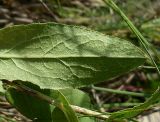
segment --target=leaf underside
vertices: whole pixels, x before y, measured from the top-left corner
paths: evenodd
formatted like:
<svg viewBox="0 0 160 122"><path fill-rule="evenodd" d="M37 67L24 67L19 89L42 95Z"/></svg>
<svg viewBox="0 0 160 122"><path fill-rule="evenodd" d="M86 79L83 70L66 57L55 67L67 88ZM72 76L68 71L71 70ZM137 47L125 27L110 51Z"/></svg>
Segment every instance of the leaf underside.
<svg viewBox="0 0 160 122"><path fill-rule="evenodd" d="M58 89L74 87L79 87L84 86L103 81L109 79L126 72L140 65L144 62L145 58L144 53L138 48L129 42L121 39L112 37L106 36L100 33L81 27L64 25L60 24L52 23L37 23L39 24L22 25L5 28L0 30L0 79L6 79L11 81L16 80L28 81L40 86L42 88L54 89Z"/></svg>

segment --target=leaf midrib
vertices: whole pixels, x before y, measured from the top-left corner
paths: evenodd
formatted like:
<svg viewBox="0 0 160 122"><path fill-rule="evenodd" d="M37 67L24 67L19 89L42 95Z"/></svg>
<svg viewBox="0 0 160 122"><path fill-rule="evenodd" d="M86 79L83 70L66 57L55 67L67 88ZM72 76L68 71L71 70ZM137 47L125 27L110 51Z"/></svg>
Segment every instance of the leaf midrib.
<svg viewBox="0 0 160 122"><path fill-rule="evenodd" d="M39 56L35 55L31 56L33 55L28 56L16 55L18 56L13 55L15 56L11 55L0 55L0 59L12 59L10 58L19 59L57 59L61 58L59 59L64 58L113 58L117 59L118 57L118 59L123 58L128 58L126 59L131 58L147 59L145 58L147 57L137 56L114 56L116 57L108 56L98 56L94 55L96 56L92 55L80 56L68 56L64 55L60 56Z"/></svg>

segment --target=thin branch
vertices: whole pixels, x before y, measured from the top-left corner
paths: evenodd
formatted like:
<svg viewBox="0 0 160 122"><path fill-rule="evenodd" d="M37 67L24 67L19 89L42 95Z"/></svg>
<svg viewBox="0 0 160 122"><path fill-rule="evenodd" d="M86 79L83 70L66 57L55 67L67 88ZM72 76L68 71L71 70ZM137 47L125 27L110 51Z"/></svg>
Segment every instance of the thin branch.
<svg viewBox="0 0 160 122"><path fill-rule="evenodd" d="M49 13L55 20L56 22L58 19L56 15L55 17L55 15L52 11L43 1L44 0L39 0L39 1L43 6Z"/></svg>
<svg viewBox="0 0 160 122"><path fill-rule="evenodd" d="M94 100L95 99L100 111L101 112L105 112L105 110L102 106L102 102L101 104L99 97L96 93L95 89L92 88L92 86L95 86L93 85L92 84L91 89L91 91L93 95Z"/></svg>
<svg viewBox="0 0 160 122"><path fill-rule="evenodd" d="M91 110L77 106L73 105L70 105L73 110L78 113L90 116L93 116L100 119L105 120L109 118L109 115L104 114L106 115L103 114L105 113L102 113Z"/></svg>

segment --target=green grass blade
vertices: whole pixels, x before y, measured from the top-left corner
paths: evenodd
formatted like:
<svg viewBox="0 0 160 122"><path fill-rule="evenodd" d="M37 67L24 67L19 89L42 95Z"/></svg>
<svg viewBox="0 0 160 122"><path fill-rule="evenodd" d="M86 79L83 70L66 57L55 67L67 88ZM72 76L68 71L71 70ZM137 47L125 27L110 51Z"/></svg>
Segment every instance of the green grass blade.
<svg viewBox="0 0 160 122"><path fill-rule="evenodd" d="M160 89L158 86L158 89L154 92L150 98L143 103L136 106L132 108L125 109L117 112L112 113L111 116L110 116L108 121L118 120L121 119L129 119L134 117L146 110L152 107L152 105L156 103L158 100L159 102L160 96Z"/></svg>
<svg viewBox="0 0 160 122"><path fill-rule="evenodd" d="M148 95L144 93L140 93L127 91L118 90L106 88L97 87L93 86L93 89L101 91L109 92L117 94L130 95L130 96L143 97L148 96Z"/></svg>
<svg viewBox="0 0 160 122"><path fill-rule="evenodd" d="M103 0L104 2L110 6L113 10L119 14L128 25L133 33L135 33L135 34L138 38L140 41L140 42L148 55L151 60L153 64L156 68L159 75L160 75L160 71L157 65L152 56L148 50L151 49L156 55L156 52L152 46L144 37L140 32L129 19L117 5L111 0Z"/></svg>

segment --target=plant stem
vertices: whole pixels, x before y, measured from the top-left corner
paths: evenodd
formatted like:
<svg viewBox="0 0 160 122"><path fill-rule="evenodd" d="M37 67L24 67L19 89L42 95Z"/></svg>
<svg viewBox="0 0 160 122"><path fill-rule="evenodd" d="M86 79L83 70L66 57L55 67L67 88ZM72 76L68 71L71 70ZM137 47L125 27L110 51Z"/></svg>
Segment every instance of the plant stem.
<svg viewBox="0 0 160 122"><path fill-rule="evenodd" d="M139 93L127 91L118 90L106 88L97 87L93 86L92 88L94 88L96 90L102 91L109 92L117 94L130 95L130 96L143 97L148 96L148 94L143 93Z"/></svg>
<svg viewBox="0 0 160 122"><path fill-rule="evenodd" d="M127 107L136 106L142 103L111 103L109 104L103 104L102 106L105 108L118 107Z"/></svg>
<svg viewBox="0 0 160 122"><path fill-rule="evenodd" d="M39 1L43 6L49 13L55 20L56 21L58 21L58 19L54 14L50 8L42 1L44 0L39 0Z"/></svg>
<svg viewBox="0 0 160 122"><path fill-rule="evenodd" d="M62 106L60 105L63 104L58 101L54 100L50 97L44 94L43 94L40 92L30 88L24 85L13 82L7 81L8 80L3 80L3 83L10 87L12 87L16 89L17 90L30 95L31 96L37 97L38 98L49 103L49 104L59 107L57 106ZM90 116L93 116L100 119L105 120L109 118L109 116L104 113L102 113L91 110L77 106L73 105L70 105L73 110L78 113Z"/></svg>
<svg viewBox="0 0 160 122"><path fill-rule="evenodd" d="M148 50L149 50L149 48L155 53L159 60L159 57L156 52L156 50L154 50L153 46L146 40L140 32L129 19L117 5L111 0L103 0L104 2L110 6L113 10L119 14L128 25L133 33L135 33L135 34L138 38L140 41L140 42L145 50L147 54L150 58L153 64L156 68L159 75L160 77L160 71L157 65L152 56Z"/></svg>
<svg viewBox="0 0 160 122"><path fill-rule="evenodd" d="M109 118L109 115L105 115L102 113L101 113L91 110L77 106L73 105L70 105L73 110L78 113L90 116L93 116L100 119L105 120Z"/></svg>

